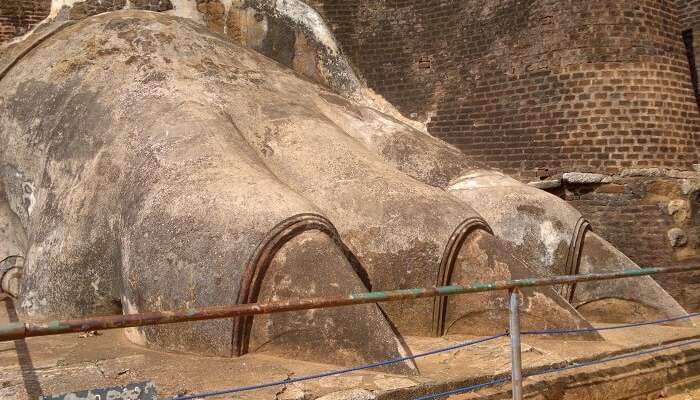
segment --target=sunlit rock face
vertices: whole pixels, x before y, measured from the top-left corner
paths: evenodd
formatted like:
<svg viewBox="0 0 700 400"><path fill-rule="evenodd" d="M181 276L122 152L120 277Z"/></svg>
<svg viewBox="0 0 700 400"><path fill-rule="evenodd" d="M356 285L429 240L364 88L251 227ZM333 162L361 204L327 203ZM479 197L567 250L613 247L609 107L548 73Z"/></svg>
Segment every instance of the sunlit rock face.
<svg viewBox="0 0 700 400"><path fill-rule="evenodd" d="M72 24L53 24L5 51L0 62L0 167L5 196L0 196L1 227L0 240L25 256L25 273L17 307L26 319L62 318L119 312L130 313L419 287L635 267L628 259L586 229L578 213L560 200L469 161L458 150L422 132L381 101L360 90L350 94L318 85L291 69L208 29L192 20L144 11L120 11L94 16ZM507 326L507 307L503 293L492 292L446 299L428 299L260 317L162 326L128 331L128 337L135 342L163 349L225 355L262 350L295 358L349 364L396 357L407 353L400 336L498 332ZM589 326L574 306L619 297L662 315L677 315L684 311L650 280L564 288L536 288L523 291L524 329ZM395 372L415 373L412 363L395 366Z"/></svg>

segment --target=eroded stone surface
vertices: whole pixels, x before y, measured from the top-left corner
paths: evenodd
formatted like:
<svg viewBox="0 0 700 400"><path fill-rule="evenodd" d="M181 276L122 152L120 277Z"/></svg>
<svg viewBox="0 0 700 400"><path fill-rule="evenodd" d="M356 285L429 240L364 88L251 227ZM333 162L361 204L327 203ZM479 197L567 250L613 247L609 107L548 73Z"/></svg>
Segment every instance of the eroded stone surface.
<svg viewBox="0 0 700 400"><path fill-rule="evenodd" d="M688 239L686 235L685 231L679 228L671 228L667 233L667 235L672 247L680 247L684 246L688 243Z"/></svg>
<svg viewBox="0 0 700 400"><path fill-rule="evenodd" d="M562 179L548 179L550 180L533 181L528 183L528 185L542 190L555 188L560 187L562 183Z"/></svg>
<svg viewBox="0 0 700 400"><path fill-rule="evenodd" d="M565 182L572 183L582 184L595 183L607 183L612 181L611 177L603 174L590 173L574 172L568 172L563 174L562 178Z"/></svg>
<svg viewBox="0 0 700 400"><path fill-rule="evenodd" d="M302 79L285 67L206 30L194 22L159 14L130 11L96 16L71 25L36 43L30 57L20 57L0 82L0 142L5 184L10 204L31 238L27 248L26 277L20 299L20 309L27 318L63 317L120 311L129 313L298 297L313 294L346 294L354 291L398 289L468 282L478 276L494 280L556 274L564 272L580 215L556 198L497 173L479 168L454 148L373 107L373 100L354 102ZM326 327L328 346L340 351L336 363L358 363L405 355L399 334L469 333L483 326L500 327L505 322L506 304L492 296L467 314L465 306L428 299L382 305L390 324L373 305L362 322L331 313L313 312L257 320L252 343L304 358L318 359L320 350L303 341L305 323ZM130 340L171 350L221 354L240 353L241 321L222 320L131 330ZM526 328L587 326L587 321L559 294L550 289L524 290ZM660 312L676 315L680 307L665 297ZM364 343L372 317L378 330ZM476 221L475 229L459 230L467 221ZM321 237L300 235L310 230L323 232ZM621 257L613 249L605 247L609 258ZM287 255L282 248L288 244L296 249ZM299 218L299 225L284 225Z"/></svg>

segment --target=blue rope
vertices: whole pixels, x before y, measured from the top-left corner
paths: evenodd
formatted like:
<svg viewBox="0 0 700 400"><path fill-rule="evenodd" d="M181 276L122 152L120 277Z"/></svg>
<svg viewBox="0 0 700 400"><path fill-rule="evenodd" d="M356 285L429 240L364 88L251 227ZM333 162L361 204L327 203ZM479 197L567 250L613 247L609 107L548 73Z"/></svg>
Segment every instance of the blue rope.
<svg viewBox="0 0 700 400"><path fill-rule="evenodd" d="M385 366L454 350L494 340L509 335L508 332L496 335L482 338L476 340L463 342L447 347L433 350L409 356L400 357L379 362L342 369L330 371L283 380L223 390L204 392L197 394L171 397L165 400L190 400L207 397L212 397L255 390L300 382ZM520 335L544 335L578 333L613 330L671 322L700 316L700 312L682 316L652 321L641 322L598 328L594 327L575 329L564 329L525 331ZM510 380L510 378L503 378L488 382L460 388L445 392L418 398L417 400L427 400L450 395L468 392L503 383ZM574 367L589 365L602 362L612 361L616 358L599 360L599 362L578 364ZM548 372L536 373L527 376L533 376L545 373L561 371L572 368L567 367L559 370L555 369ZM642 352L638 355L647 354Z"/></svg>
<svg viewBox="0 0 700 400"><path fill-rule="evenodd" d="M573 369L615 361L628 358L633 358L679 347L683 347L694 344L700 343L700 339L696 339L679 343L662 346L658 346L650 349L629 353L609 357L597 360L586 361L558 368L547 369L526 374L524 377L538 376L555 372L560 372Z"/></svg>
<svg viewBox="0 0 700 400"><path fill-rule="evenodd" d="M681 343L657 347L645 350L613 356L597 360L588 361L557 368L552 368L534 372L524 375L524 378L575 369L598 364L606 363L623 359L637 357L675 348L688 346L693 344L700 343L700 339L697 339ZM487 387L494 386L509 382L512 378L506 377L482 383L424 396L416 398L415 400L430 400L473 391Z"/></svg>
<svg viewBox="0 0 700 400"><path fill-rule="evenodd" d="M475 391L483 388L497 385L509 382L512 379L509 377L494 380L479 384L472 385L438 393L431 394L416 398L415 400L428 400L435 399L468 392Z"/></svg>
<svg viewBox="0 0 700 400"><path fill-rule="evenodd" d="M638 322L634 323L605 327L596 328L596 327L573 329L563 329L545 330L525 331L521 332L521 335L541 335L564 334L575 333L596 332L613 330L650 325L661 324L681 320L689 319L700 315L700 311L696 313L688 314L683 316L651 321Z"/></svg>
<svg viewBox="0 0 700 400"><path fill-rule="evenodd" d="M496 335L482 338L475 340L463 342L447 347L407 356L400 357L370 364L330 371L288 379L253 385L216 391L212 391L189 395L171 397L165 400L189 400L201 398L218 396L284 385L348 373L368 369L385 366L432 355L475 345L508 336L507 332Z"/></svg>

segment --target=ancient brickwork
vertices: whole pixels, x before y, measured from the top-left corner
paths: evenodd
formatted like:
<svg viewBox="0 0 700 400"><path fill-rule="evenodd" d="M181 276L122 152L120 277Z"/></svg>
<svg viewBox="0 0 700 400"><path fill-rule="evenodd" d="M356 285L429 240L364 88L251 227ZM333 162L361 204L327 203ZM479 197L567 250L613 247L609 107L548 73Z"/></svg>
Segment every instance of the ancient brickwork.
<svg viewBox="0 0 700 400"><path fill-rule="evenodd" d="M697 262L700 255L700 173L687 171L676 171L653 168L637 170L626 170L620 175L605 178L604 182L588 184L565 181L562 187L552 190L577 208L592 224L594 230L606 237L616 247L642 266L670 266L685 262ZM672 275L657 277L657 281L689 310L700 310L700 274Z"/></svg>
<svg viewBox="0 0 700 400"><path fill-rule="evenodd" d="M41 21L49 16L51 9L51 0L1 0L0 5L0 43L24 34ZM76 2L70 9L69 16L73 19L79 19L105 12L122 9L126 7L154 11L165 11L174 8L169 0L124 0L87 0Z"/></svg>
<svg viewBox="0 0 700 400"><path fill-rule="evenodd" d="M682 29L689 29L696 26L700 23L700 0L680 0L680 5L682 16Z"/></svg>
<svg viewBox="0 0 700 400"><path fill-rule="evenodd" d="M695 72L692 77L694 85L698 107L700 107L700 83L698 83L700 72L700 0L681 0L681 8L682 18L681 23L688 53L688 57L691 63L691 72Z"/></svg>
<svg viewBox="0 0 700 400"><path fill-rule="evenodd" d="M51 0L2 0L0 3L0 42L5 41L24 34L49 14L51 4Z"/></svg>
<svg viewBox="0 0 700 400"><path fill-rule="evenodd" d="M132 8L145 10L156 11L165 11L173 9L173 6L170 0L130 0L130 4Z"/></svg>
<svg viewBox="0 0 700 400"><path fill-rule="evenodd" d="M75 3L70 10L70 17L74 19L79 19L105 12L120 10L127 6L127 0L88 0ZM157 11L164 11L172 9L172 5L169 0L131 0L128 4L129 8Z"/></svg>
<svg viewBox="0 0 700 400"><path fill-rule="evenodd" d="M684 39L690 65L691 80L694 88L698 108L700 109L700 23L695 28L684 31Z"/></svg>
<svg viewBox="0 0 700 400"><path fill-rule="evenodd" d="M75 3L70 10L70 17L74 19L79 19L105 12L119 10L124 8L126 4L126 0L87 0L85 1Z"/></svg>
<svg viewBox="0 0 700 400"><path fill-rule="evenodd" d="M686 168L696 159L695 150L699 118L689 77L689 69L679 21L680 10L675 1L655 0L596 0L583 2L576 0L526 0L448 1L437 0L369 1L314 0L316 7L326 16L344 48L372 87L407 114L427 120L432 133L457 145L470 156L524 177L535 175L538 167L553 171L594 170L610 172L632 166L663 166Z"/></svg>

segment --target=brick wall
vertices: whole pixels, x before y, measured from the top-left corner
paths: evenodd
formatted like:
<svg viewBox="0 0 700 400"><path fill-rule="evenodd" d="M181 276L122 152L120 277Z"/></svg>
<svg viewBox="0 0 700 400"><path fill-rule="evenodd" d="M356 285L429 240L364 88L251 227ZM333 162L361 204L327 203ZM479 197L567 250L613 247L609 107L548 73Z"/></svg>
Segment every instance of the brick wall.
<svg viewBox="0 0 700 400"><path fill-rule="evenodd" d="M681 0L681 15L682 13L681 25L682 29L690 42L687 48L690 60L695 62L694 68L691 66L695 73L693 77L694 79L697 104L700 108L700 85L697 78L700 77L700 0Z"/></svg>
<svg viewBox="0 0 700 400"><path fill-rule="evenodd" d="M608 177L611 182L598 184L578 184L566 182L552 192L570 202L590 221L595 231L603 236L617 248L642 266L668 266L686 263L696 263L700 258L700 172L679 171L650 168L652 169L626 170L618 175ZM694 312L700 310L700 273L688 274L673 274L656 277L657 281L683 305Z"/></svg>
<svg viewBox="0 0 700 400"><path fill-rule="evenodd" d="M126 4L126 0L87 0L85 1L75 3L70 10L70 17L73 19L79 19L105 12L119 10L124 8Z"/></svg>
<svg viewBox="0 0 700 400"><path fill-rule="evenodd" d="M51 0L0 0L0 42L5 41L24 34L36 24L48 16L50 10Z"/></svg>
<svg viewBox="0 0 700 400"><path fill-rule="evenodd" d="M105 12L120 10L126 7L127 0L84 0L86 1L76 2L70 10L70 18L75 19L79 19ZM130 8L154 11L164 11L172 9L172 5L169 0L131 0L129 3Z"/></svg>
<svg viewBox="0 0 700 400"><path fill-rule="evenodd" d="M684 40L686 47L687 56L688 56L691 79L695 92L696 101L699 109L700 109L700 24L695 28L684 31Z"/></svg>
<svg viewBox="0 0 700 400"><path fill-rule="evenodd" d="M700 22L700 0L679 0L679 6L681 10L682 16L681 21L682 29L688 29L698 25Z"/></svg>
<svg viewBox="0 0 700 400"><path fill-rule="evenodd" d="M24 34L49 15L51 7L51 0L0 0L0 43ZM93 15L105 12L123 9L127 5L127 0L87 0L76 2L70 10L70 19L81 19ZM165 11L174 8L169 0L131 0L129 3L131 8L155 11Z"/></svg>
<svg viewBox="0 0 700 400"><path fill-rule="evenodd" d="M409 0L309 0L329 22L344 49L372 87L408 115L429 120L429 131L459 146L467 155L524 178L535 176L538 168L547 168L553 173L561 171L614 171L633 166L659 166L686 168L696 161L697 133L700 120L690 79L680 20L681 8L674 0L485 0L481 1Z"/></svg>

